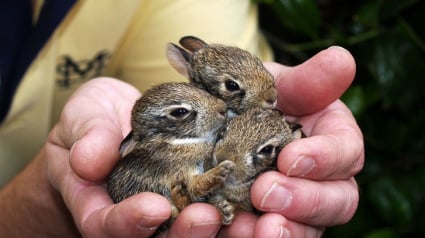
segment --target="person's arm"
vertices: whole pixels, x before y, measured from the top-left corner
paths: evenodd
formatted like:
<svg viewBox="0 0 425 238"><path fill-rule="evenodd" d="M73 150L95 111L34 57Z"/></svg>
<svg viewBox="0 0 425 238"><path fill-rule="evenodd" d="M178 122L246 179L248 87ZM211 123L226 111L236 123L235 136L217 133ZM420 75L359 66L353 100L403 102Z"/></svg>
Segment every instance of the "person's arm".
<svg viewBox="0 0 425 238"><path fill-rule="evenodd" d="M8 237L12 238L27 237L41 238L48 237L78 237L80 236L75 226L71 215L63 202L61 194L53 188L48 180L45 155L45 151L43 149L30 164L17 176L0 191L0 227L0 237Z"/></svg>

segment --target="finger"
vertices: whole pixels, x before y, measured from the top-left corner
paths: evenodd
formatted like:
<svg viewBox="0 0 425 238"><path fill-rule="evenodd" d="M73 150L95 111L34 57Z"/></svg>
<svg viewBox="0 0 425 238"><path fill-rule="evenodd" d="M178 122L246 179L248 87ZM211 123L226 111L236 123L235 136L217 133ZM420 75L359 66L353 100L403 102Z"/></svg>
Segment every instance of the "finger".
<svg viewBox="0 0 425 238"><path fill-rule="evenodd" d="M323 226L329 226L341 224L348 222L353 216L358 204L359 198L357 185L354 179L333 181L323 181L319 182L298 178L288 177L278 172L272 171L266 173L259 177L253 185L251 191L251 197L254 206L260 210L267 212L277 213L287 218L297 222L320 227Z"/></svg>
<svg viewBox="0 0 425 238"><path fill-rule="evenodd" d="M271 238L276 237L276 238L285 237L295 237L312 238L321 237L323 233L324 229L309 226L289 220L281 215L274 213L266 213L259 218L255 226L255 232L254 237L267 237Z"/></svg>
<svg viewBox="0 0 425 238"><path fill-rule="evenodd" d="M65 106L61 116L61 119L53 136L50 138L52 142L64 148L72 148L72 153L69 158L72 167L79 176L90 181L100 181L109 173L119 156L119 146L123 137L127 134L130 129L130 113L133 103L141 94L133 87L120 81L108 78L100 78L92 80L77 90Z"/></svg>
<svg viewBox="0 0 425 238"><path fill-rule="evenodd" d="M320 52L305 62L295 67L287 67L273 63L265 63L266 66L274 76L276 80L275 84L278 92L277 107L281 109L285 114L290 115L297 116L309 114L319 111L340 97L350 85L354 78L356 68L354 59L348 51L340 47L331 47Z"/></svg>
<svg viewBox="0 0 425 238"><path fill-rule="evenodd" d="M130 117L131 109L135 101L141 94L132 86L121 81L110 78L97 78L91 80L79 88L70 98L62 111L60 123L63 127L61 133L61 138L64 145L69 148L87 132L91 128L100 122L99 120L107 120L114 124L113 126L122 129L124 137L130 130Z"/></svg>
<svg viewBox="0 0 425 238"><path fill-rule="evenodd" d="M216 208L210 205L198 203L194 203L187 207L180 213L168 232L162 235L162 237L172 238L176 237L215 237L221 226L221 218Z"/></svg>
<svg viewBox="0 0 425 238"><path fill-rule="evenodd" d="M102 186L92 185L87 186L87 182L83 182L69 181L62 192L64 194L65 202L74 217L75 223L84 237L150 237L162 223L169 218L171 212L171 208L167 199L159 195L151 193L141 193L128 198L117 204L113 204L109 196Z"/></svg>
<svg viewBox="0 0 425 238"><path fill-rule="evenodd" d="M118 204L113 206L106 214L105 222L98 225L105 230L105 234L112 234L117 237L150 237L162 223L169 219L171 212L171 208L168 200L158 194L148 193L142 193L131 197ZM94 218L88 220L86 225L90 225L90 221L98 222L102 220ZM86 229L92 231L97 231L94 229Z"/></svg>
<svg viewBox="0 0 425 238"><path fill-rule="evenodd" d="M227 226L223 226L219 233L218 237L224 237L222 238L231 237L235 238L239 237L241 238L252 237L254 236L255 226L258 217L253 214L245 212L241 212L236 215L231 225Z"/></svg>
<svg viewBox="0 0 425 238"><path fill-rule="evenodd" d="M69 149L65 148L61 143L58 135L60 134L60 128L56 125L49 134L48 139L46 143L46 147L47 173L48 178L53 187L60 190L62 184L64 184L64 180L71 172L68 159L69 157Z"/></svg>
<svg viewBox="0 0 425 238"><path fill-rule="evenodd" d="M352 115L342 102L337 101L319 114L315 114L303 118L297 123L302 123L304 131L309 137L293 141L282 149L279 155L278 162L278 167L280 171L288 176L303 177L316 180L324 180L347 179L357 174L363 168L364 162L364 150L363 137L361 131Z"/></svg>
<svg viewBox="0 0 425 238"><path fill-rule="evenodd" d="M106 121L99 121L99 123L90 128L84 136L73 145L70 154L70 166L78 176L86 180L94 182L104 180L108 175L120 157L119 150L120 144L123 138L121 130L119 128L113 127L113 123Z"/></svg>
<svg viewBox="0 0 425 238"><path fill-rule="evenodd" d="M68 156L69 151L59 146L48 144L51 147L46 151L48 160L48 175L51 182L61 193L65 203L73 216L75 223L83 235L87 237L148 237L155 232L156 228L169 217L171 210L168 200L159 195L151 193L142 193L131 197L118 204L113 204L111 199L104 189L104 185L86 181L80 178L73 172L68 163L64 163L64 161L59 158Z"/></svg>

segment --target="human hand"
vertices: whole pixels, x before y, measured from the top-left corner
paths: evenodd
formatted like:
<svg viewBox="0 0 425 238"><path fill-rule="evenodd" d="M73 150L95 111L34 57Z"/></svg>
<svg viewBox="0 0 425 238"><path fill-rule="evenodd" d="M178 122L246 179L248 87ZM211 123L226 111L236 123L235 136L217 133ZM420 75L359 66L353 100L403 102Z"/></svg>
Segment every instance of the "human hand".
<svg viewBox="0 0 425 238"><path fill-rule="evenodd" d="M357 208L359 197L357 185L353 177L362 169L364 161L364 150L362 134L350 110L338 99L349 86L354 78L355 72L355 62L351 55L345 50L338 47L331 47L322 51L301 65L294 67L288 67L273 63L266 63L266 67L275 76L278 93L277 107L292 120L303 125L303 131L308 137L290 143L281 151L278 161L278 172L268 172L259 177L253 185L251 191L252 204L260 210L267 212L259 218L245 212L236 218L233 225L223 229L220 235L224 237L230 236L245 237L288 237L317 237L321 236L325 227L349 222ZM241 234L242 229L245 233Z"/></svg>
<svg viewBox="0 0 425 238"><path fill-rule="evenodd" d="M349 55L329 48L304 64L293 68L272 64L268 65L270 71L276 76L279 94L288 98L279 98L279 106L286 114L301 116L296 119L304 126L304 132L310 137L290 144L280 153L279 166L280 172L294 176L287 177L280 173L267 173L260 177L252 189L252 199L255 206L262 210L271 211L272 209L262 206L263 196L272 184L283 184L292 194L291 204L284 209L268 213L257 220L249 214L242 214L236 218L235 224L223 230L220 235L236 234L241 235L241 228L252 236L254 224L256 233L272 235L276 227L280 233L282 226L294 236L312 236L321 232L317 227L333 225L345 222L350 219L356 208L358 200L358 194L355 182L351 177L361 169L363 161L363 150L361 134L349 110L339 101L329 104L340 96L349 85L354 75L354 63ZM159 225L169 217L170 209L168 201L161 196L150 193L142 193L129 198L118 204L113 204L103 187L102 182L112 168L119 156L117 149L122 139L130 131L129 117L132 104L140 95L133 87L119 81L108 79L98 79L88 83L76 92L65 107L61 120L51 133L46 147L50 182L60 191L67 206L73 215L76 224L83 235L87 237L146 237L152 234ZM171 237L188 234L199 237L203 235L210 236L216 234L220 226L220 216L214 208L206 204L194 204L184 209L166 236ZM309 150L315 161L319 160L314 168L303 176L312 180L300 179L289 169L296 159L296 155ZM310 75L315 75L317 81L297 85L297 81L307 80ZM290 109L294 102L299 103L304 102L307 106ZM340 82L336 87L322 88L325 82L333 86L335 81ZM305 97L306 91L312 90L317 97ZM333 145L332 141L333 137L342 140L341 144ZM331 59L338 60L339 64L325 65ZM277 225L264 229L263 224L268 222ZM315 206L315 209L303 209L307 205ZM267 205L271 206L277 200L267 201ZM327 199L329 190L335 196ZM355 134L354 139L347 137L351 133ZM299 85L310 86L291 89ZM349 145L348 140L353 140L353 145Z"/></svg>
<svg viewBox="0 0 425 238"><path fill-rule="evenodd" d="M60 192L67 207L70 211L79 230L84 237L147 237L153 234L158 226L168 218L171 212L171 208L167 199L157 194L151 193L141 193L124 200L118 204L114 204L105 190L103 182L110 172L120 156L118 149L123 138L130 130L130 112L133 104L140 95L135 88L121 81L105 78L91 80L74 93L65 106L59 122L51 132L45 147L47 162L48 177L53 186ZM184 209L171 228L167 237L180 237L189 234L195 237L201 237L205 235L209 237L217 232L220 226L220 216L213 206L205 204L194 204Z"/></svg>

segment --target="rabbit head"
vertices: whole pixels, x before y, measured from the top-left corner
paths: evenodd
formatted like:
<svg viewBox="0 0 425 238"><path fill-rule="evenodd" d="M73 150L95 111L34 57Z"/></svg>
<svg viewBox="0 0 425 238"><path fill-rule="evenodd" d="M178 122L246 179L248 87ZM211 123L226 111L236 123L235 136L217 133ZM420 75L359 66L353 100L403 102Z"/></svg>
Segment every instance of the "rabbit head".
<svg viewBox="0 0 425 238"><path fill-rule="evenodd" d="M228 176L228 183L235 185L240 185L250 183L261 173L267 170L275 169L278 155L281 149L290 142L300 137L299 130L300 126L292 126L288 124L280 112L276 110L266 110L259 108L253 108L231 120L222 132L214 150L213 157L212 166L226 160L233 161L236 165L232 175Z"/></svg>
<svg viewBox="0 0 425 238"><path fill-rule="evenodd" d="M204 89L213 95L225 101L231 114L240 114L252 107L272 108L277 98L277 93L274 84L273 76L266 70L259 58L249 52L236 47L227 46L218 44L208 44L198 38L191 36L182 37L179 42L184 48L171 43L167 45L167 57L172 66L179 72L187 77L194 84L198 87Z"/></svg>
<svg viewBox="0 0 425 238"><path fill-rule="evenodd" d="M223 101L196 87L188 83L165 83L156 86L146 91L145 93L135 104L132 111L132 132L133 140L138 141L154 136L167 138L186 139L201 138L214 140L218 130L222 127L226 119L226 106Z"/></svg>

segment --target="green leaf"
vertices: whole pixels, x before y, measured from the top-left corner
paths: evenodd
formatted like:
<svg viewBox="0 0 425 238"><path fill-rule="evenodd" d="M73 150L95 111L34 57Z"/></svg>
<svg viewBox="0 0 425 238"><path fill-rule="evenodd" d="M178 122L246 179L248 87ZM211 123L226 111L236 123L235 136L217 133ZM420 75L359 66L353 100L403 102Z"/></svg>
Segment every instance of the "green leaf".
<svg viewBox="0 0 425 238"><path fill-rule="evenodd" d="M322 23L319 11L316 4L313 0L274 0L271 5L275 11L281 22L284 26L298 33L304 34L308 36L313 39L319 39L319 31Z"/></svg>
<svg viewBox="0 0 425 238"><path fill-rule="evenodd" d="M363 88L358 85L354 85L348 89L345 94L341 98L350 109L356 117L360 116L365 110L365 96L363 92Z"/></svg>
<svg viewBox="0 0 425 238"><path fill-rule="evenodd" d="M385 20L389 18L398 16L402 11L418 2L418 0L402 0L404 1L396 0L387 0L383 1L380 1L382 4L379 15L380 20Z"/></svg>
<svg viewBox="0 0 425 238"><path fill-rule="evenodd" d="M354 22L359 23L363 25L373 26L377 26L379 23L378 15L381 3L382 2L376 0L374 1L367 2L360 6L359 10L358 11L353 17Z"/></svg>
<svg viewBox="0 0 425 238"><path fill-rule="evenodd" d="M383 229L375 230L363 237L366 238L397 238L399 237L399 233L398 235L397 232L394 231L394 229L389 228L385 228Z"/></svg>
<svg viewBox="0 0 425 238"><path fill-rule="evenodd" d="M369 52L369 57L364 59L373 78L380 86L374 89L381 93L383 108L389 108L393 107L399 110L407 111L418 106L414 103L419 100L423 99L425 83L422 79L425 66L425 62L423 54L417 46L399 29L395 29L394 31L384 34L370 42L373 47Z"/></svg>
<svg viewBox="0 0 425 238"><path fill-rule="evenodd" d="M412 207L410 202L405 195L401 190L399 186L392 178L388 177L382 177L371 183L368 192L368 198L375 207L380 215L382 219L391 224L395 225L399 225L406 224L411 221L413 212Z"/></svg>

